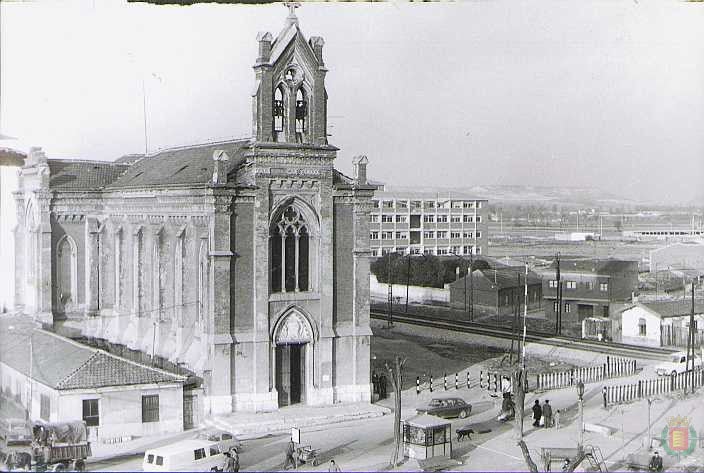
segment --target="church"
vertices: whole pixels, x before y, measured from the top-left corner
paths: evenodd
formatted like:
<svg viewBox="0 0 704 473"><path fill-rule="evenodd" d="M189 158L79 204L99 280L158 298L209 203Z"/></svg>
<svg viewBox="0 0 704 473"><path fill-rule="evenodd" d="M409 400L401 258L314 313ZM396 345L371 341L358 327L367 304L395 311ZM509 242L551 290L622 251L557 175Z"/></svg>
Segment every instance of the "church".
<svg viewBox="0 0 704 473"><path fill-rule="evenodd" d="M204 415L222 415L237 411L269 411L293 404L322 405L370 401L369 246L369 216L375 187L366 180L367 157L354 158L354 177L345 176L333 167L338 149L328 143L326 75L322 37L304 38L292 6L283 31L274 39L270 33L259 33L252 97L253 135L250 139L223 141L164 150L148 155L128 155L113 162L48 159L40 148L32 148L22 169L15 198L17 207L15 278L15 308L57 328L74 330L87 339L108 341L185 367L202 381L198 410Z"/></svg>

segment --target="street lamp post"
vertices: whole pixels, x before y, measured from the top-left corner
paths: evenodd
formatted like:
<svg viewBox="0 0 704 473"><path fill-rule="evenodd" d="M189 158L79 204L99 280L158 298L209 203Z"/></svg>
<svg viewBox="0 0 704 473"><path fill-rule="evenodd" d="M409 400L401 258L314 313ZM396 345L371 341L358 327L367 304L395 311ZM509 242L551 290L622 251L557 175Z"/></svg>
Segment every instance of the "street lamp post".
<svg viewBox="0 0 704 473"><path fill-rule="evenodd" d="M651 406L653 401L652 397L647 399L648 405L648 450L652 450L652 444L651 425Z"/></svg>
<svg viewBox="0 0 704 473"><path fill-rule="evenodd" d="M583 406L584 384L581 379L577 384L577 390L579 402L579 442L578 446L580 453L583 449L584 441L584 415Z"/></svg>

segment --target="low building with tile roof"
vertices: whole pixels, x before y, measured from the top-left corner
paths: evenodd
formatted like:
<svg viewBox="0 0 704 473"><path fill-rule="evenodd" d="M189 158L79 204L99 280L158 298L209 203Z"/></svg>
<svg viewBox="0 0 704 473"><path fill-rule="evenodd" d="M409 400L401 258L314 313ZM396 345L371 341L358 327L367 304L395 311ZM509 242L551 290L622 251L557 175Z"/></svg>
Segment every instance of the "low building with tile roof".
<svg viewBox="0 0 704 473"><path fill-rule="evenodd" d="M685 298L677 300L650 302L641 302L637 301L624 307L617 316L618 326L615 331L621 342L640 346L671 347L686 349L689 333L690 319L694 308L694 346L698 352L704 345L704 301L696 300L693 308L691 299Z"/></svg>
<svg viewBox="0 0 704 473"><path fill-rule="evenodd" d="M371 330L369 324L369 215L376 186L366 178L367 157L360 156L354 159L354 177L346 176L333 167L338 149L328 143L326 73L322 37L305 38L293 13L277 38L266 32L257 36L258 53L254 66L253 137L165 149L145 155L126 155L113 162L49 159L40 148L32 148L21 171L21 191L15 194L18 218L15 275L16 309L50 324L61 333L73 332L83 339L142 353L154 360L162 359L189 371L202 382L202 397L194 402L206 417L241 411L266 411L292 404L323 405L370 400L369 370ZM90 363L101 364L102 355Z"/></svg>
<svg viewBox="0 0 704 473"><path fill-rule="evenodd" d="M88 423L90 437L103 440L127 436L140 436L153 433L179 432L183 430L183 387L186 377L128 360L95 348L91 348L55 333L40 328L23 317L0 317L0 386L5 397L13 399L27 409L31 419L52 422L83 420Z"/></svg>
<svg viewBox="0 0 704 473"><path fill-rule="evenodd" d="M527 305L529 311L540 310L542 303L542 280L538 275L529 270L527 278L524 268L516 267L499 266L488 269L474 269L471 282L468 275L449 284L450 298L450 304L452 308L464 309L472 303L486 313L504 315L523 314L526 299L525 295L526 283L528 292Z"/></svg>

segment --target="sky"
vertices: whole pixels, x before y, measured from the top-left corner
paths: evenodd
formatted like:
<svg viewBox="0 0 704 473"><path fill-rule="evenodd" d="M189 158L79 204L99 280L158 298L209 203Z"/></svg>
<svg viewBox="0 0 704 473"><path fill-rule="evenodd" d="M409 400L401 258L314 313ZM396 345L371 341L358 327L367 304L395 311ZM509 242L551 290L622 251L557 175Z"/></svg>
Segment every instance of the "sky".
<svg viewBox="0 0 704 473"><path fill-rule="evenodd" d="M450 3L305 3L296 11L305 36L324 36L330 143L340 147L336 167L349 175L353 156L368 155L370 178L395 185L473 186L486 184L590 187L637 200L704 204L704 7L694 3L627 1L479 1ZM0 134L19 138L0 142L0 146L42 146L49 157L107 160L145 151L145 114L148 150L251 135L251 96L259 30L279 34L288 12L283 5L226 5L164 6L103 0L68 2L0 2Z"/></svg>

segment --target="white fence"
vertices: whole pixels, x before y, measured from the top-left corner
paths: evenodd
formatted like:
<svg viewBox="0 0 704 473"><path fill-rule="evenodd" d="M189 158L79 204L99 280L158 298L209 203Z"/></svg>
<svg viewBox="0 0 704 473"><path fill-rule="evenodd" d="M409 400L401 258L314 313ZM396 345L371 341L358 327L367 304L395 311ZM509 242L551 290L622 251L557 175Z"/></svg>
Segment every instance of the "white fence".
<svg viewBox="0 0 704 473"><path fill-rule="evenodd" d="M427 287L413 286L408 286L408 295L409 303L437 303L448 304L450 299L449 290L445 289ZM374 298L380 298L384 300L388 297L388 284L383 283L379 283L375 275L370 274L370 295ZM393 284L393 294L394 298L400 298L400 303L406 303L406 284Z"/></svg>

